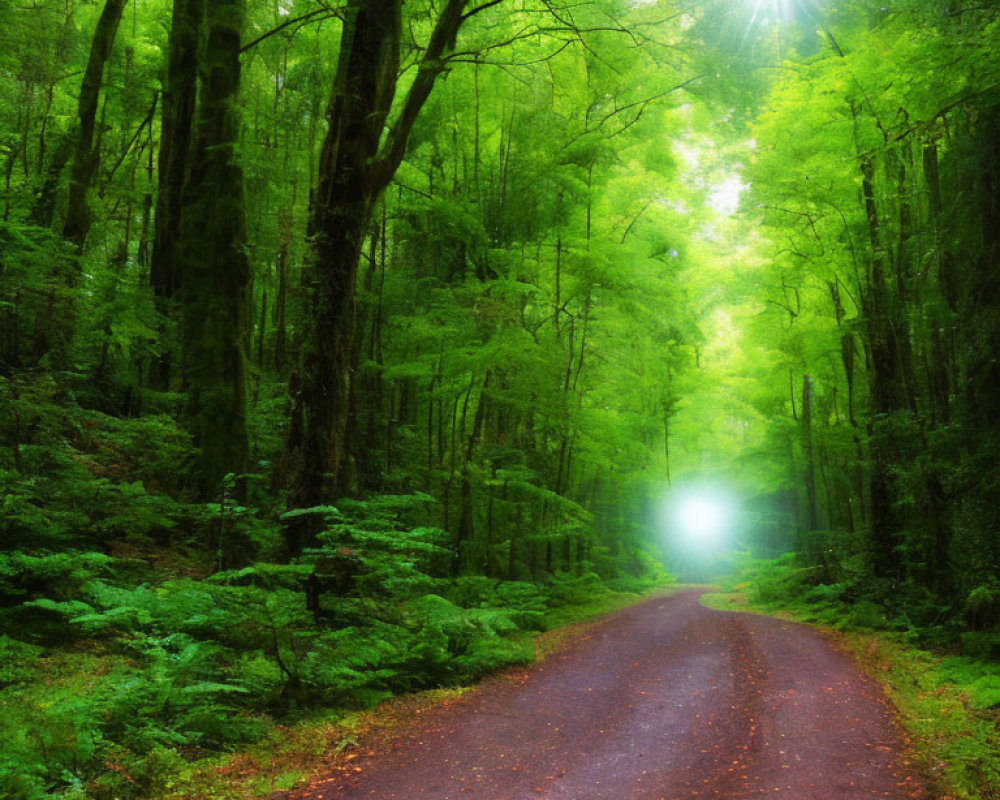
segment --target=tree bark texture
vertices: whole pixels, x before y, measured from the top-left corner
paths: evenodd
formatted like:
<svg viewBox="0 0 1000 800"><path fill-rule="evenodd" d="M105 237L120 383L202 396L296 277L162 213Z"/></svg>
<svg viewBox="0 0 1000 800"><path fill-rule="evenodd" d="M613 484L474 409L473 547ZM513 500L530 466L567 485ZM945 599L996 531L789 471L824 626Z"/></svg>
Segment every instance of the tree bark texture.
<svg viewBox="0 0 1000 800"><path fill-rule="evenodd" d="M897 577L899 572L895 549L899 534L892 473L896 460L896 443L890 429L890 415L904 407L904 398L898 353L897 333L892 306L893 302L886 279L885 265L874 186L874 164L871 158L864 158L861 165L863 198L872 252L869 265L868 288L862 299L870 356L869 383L871 409L870 438L871 468L869 481L872 567L876 577Z"/></svg>
<svg viewBox="0 0 1000 800"><path fill-rule="evenodd" d="M189 402L190 427L202 454L197 482L202 497L215 496L225 475L245 473L248 454L245 371L249 268L245 251L246 231L242 169L235 153L240 131L238 96L240 81L239 56L244 15L244 0L214 0L207 4L207 38L200 72L201 95L195 144L190 158L190 170L181 199L181 265L182 357Z"/></svg>
<svg viewBox="0 0 1000 800"><path fill-rule="evenodd" d="M95 30L78 100L77 112L79 128L75 151L71 168L67 212L63 228L63 236L75 244L79 252L83 251L92 220L87 200L87 195L93 183L99 162L99 149L97 139L97 114L106 63L110 58L117 32L127 0L107 0Z"/></svg>
<svg viewBox="0 0 1000 800"><path fill-rule="evenodd" d="M446 63L443 56L453 47L466 0L449 0L441 10L412 85L393 123L386 125L397 87L402 24L402 0L354 0L347 6L341 39L340 56L328 110L329 126L322 147L308 230L312 250L302 276L303 316L300 366L292 379L293 403L286 453L290 508L316 507L346 489L347 427L356 423L349 416L353 356L355 347L355 306L357 271L364 239L370 228L373 205L401 163L412 126ZM304 522L289 527L287 540L290 554L298 554L311 536Z"/></svg>
<svg viewBox="0 0 1000 800"><path fill-rule="evenodd" d="M175 0L174 4L162 106L160 148L158 158L158 186L150 276L157 310L165 319L174 315L173 302L180 290L181 266L181 218L182 196L193 139L197 100L198 54L205 13L205 0ZM163 350L151 373L152 387L166 391L169 387L172 368L169 343L165 331L161 331L161 346Z"/></svg>

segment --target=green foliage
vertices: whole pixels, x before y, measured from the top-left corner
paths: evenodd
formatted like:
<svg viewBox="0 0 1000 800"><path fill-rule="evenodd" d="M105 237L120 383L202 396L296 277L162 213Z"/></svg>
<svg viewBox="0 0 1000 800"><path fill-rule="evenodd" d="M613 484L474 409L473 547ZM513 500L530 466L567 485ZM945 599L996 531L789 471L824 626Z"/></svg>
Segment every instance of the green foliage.
<svg viewBox="0 0 1000 800"><path fill-rule="evenodd" d="M991 632L969 631L961 633L960 638L962 652L971 658L995 661L1000 658L1000 634Z"/></svg>
<svg viewBox="0 0 1000 800"><path fill-rule="evenodd" d="M121 797L136 797L164 781L177 764L176 749L228 747L256 739L267 725L262 710L281 711L320 704L348 708L366 707L399 692L429 687L462 685L492 670L533 660L535 647L515 634L539 627L547 610L593 599L602 586L595 578L565 579L552 587L473 578L438 582L439 592L405 598L383 592L363 606L344 598L339 611L353 616L357 623L332 629L316 623L305 607L303 585L313 566L261 564L216 575L211 581L173 580L153 586L118 587L94 576L110 559L76 557L76 599L36 598L20 607L58 620L61 639L76 638L83 646L98 640L116 656L58 656L57 678L42 669L44 650L8 637L0 638L4 669L0 677L0 707L20 709L9 718L21 733L0 748L0 758L6 766L4 789L31 799L58 790L70 798L73 786L97 779ZM47 564L38 559L26 563L48 578L72 574L69 562ZM24 696L45 710L29 717ZM395 586L413 588L413 581L400 581ZM118 765L109 773L102 766L109 762Z"/></svg>
<svg viewBox="0 0 1000 800"><path fill-rule="evenodd" d="M43 652L42 648L13 639L4 634L0 638L0 690L10 685L26 682L32 677L36 659L40 657Z"/></svg>
<svg viewBox="0 0 1000 800"><path fill-rule="evenodd" d="M748 544L758 554L800 553L747 566L751 601L845 627L892 630L911 641L996 659L1000 611L997 318L997 11L989 4L960 3L946 13L925 1L835 2L808 21L767 19L741 4L713 1L675 16L654 3L597 2L573 8L575 35L552 29L550 4L486 5L464 18L454 58L417 117L394 182L357 224L361 261L344 265L343 297L358 297L350 319L312 320L307 290L317 286L308 188L322 184L317 156L344 26L325 24L326 12L284 28L286 7L248 2L246 42L231 167L243 174L246 192L228 195L238 248L183 244L188 276L206 274L205 291L228 286L209 260L244 255L252 290L233 314L179 313L178 304L207 299L197 286L164 287L155 239L165 209L157 153L171 154L164 110L170 3L153 0L131 3L100 82L100 139L87 209L93 224L86 247L74 248L54 234L67 212L67 177L83 71L102 3L36 2L0 8L0 549L0 696L16 733L2 752L1 791L19 797L140 797L176 771L180 751L223 749L254 737L268 714L285 720L312 707L365 706L398 691L459 683L532 657L524 636L668 579L657 506L668 485L724 473L758 504ZM332 346L346 366L319 391L321 404L349 385L348 419L321 448L339 453L338 491L311 508L286 508L291 461L318 442L287 441L289 396L299 400L317 362L301 339L329 323L343 335ZM248 472L201 480L214 433L247 425ZM438 11L422 1L403 6L410 55L419 60ZM993 705L994 681L964 676L977 708ZM195 319L206 335L178 343ZM184 199L210 205L211 186ZM304 548L286 533L308 529ZM230 358L208 350L225 339ZM204 122L205 92L192 113Z"/></svg>
<svg viewBox="0 0 1000 800"><path fill-rule="evenodd" d="M345 512L330 511L332 519L326 530L319 535L320 547L307 552L307 556L317 564L317 573L322 575L325 569L349 574L354 590L358 595L371 597L376 595L407 596L428 583L435 559L446 559L450 554L446 546L450 536L444 531L431 526L408 526L401 518L433 501L428 496L379 496L370 501L351 501L341 504Z"/></svg>
<svg viewBox="0 0 1000 800"><path fill-rule="evenodd" d="M995 582L977 586L969 592L965 605L965 612L972 628L979 629L994 628L1000 624L1000 584Z"/></svg>
<svg viewBox="0 0 1000 800"><path fill-rule="evenodd" d="M76 298L69 286L77 267L66 244L48 230L8 222L6 218L0 224L0 329L9 332L24 332L20 335L5 335L0 346L0 362L10 367L32 368L40 366L63 370L69 367L70 349L76 318Z"/></svg>
<svg viewBox="0 0 1000 800"><path fill-rule="evenodd" d="M193 453L189 438L172 420L161 416L125 420L83 409L69 400L51 376L29 375L6 380L0 376L0 397L10 402L0 405L0 487L3 491L0 526L6 551L19 548L35 550L82 549L95 546L107 548L115 541L133 547L168 542L179 520L190 520L191 510L165 492L180 492L184 485L180 478ZM1 442L12 444L5 450Z"/></svg>

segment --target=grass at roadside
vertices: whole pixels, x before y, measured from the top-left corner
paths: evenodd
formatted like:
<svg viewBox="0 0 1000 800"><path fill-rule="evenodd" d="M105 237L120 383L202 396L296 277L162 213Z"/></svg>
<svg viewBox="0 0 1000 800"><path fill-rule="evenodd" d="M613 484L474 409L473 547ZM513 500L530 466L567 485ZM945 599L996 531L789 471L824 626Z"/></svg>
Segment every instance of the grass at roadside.
<svg viewBox="0 0 1000 800"><path fill-rule="evenodd" d="M810 592L778 598L772 584L776 571L749 569L719 591L703 596L702 602L716 609L764 613L820 626L870 674L882 684L896 709L913 751L918 768L929 782L929 797L938 800L999 800L1000 788L1000 664L933 651L916 646L907 632L879 629L885 623L872 604L850 604L825 598L823 592Z"/></svg>
<svg viewBox="0 0 1000 800"><path fill-rule="evenodd" d="M375 750L398 729L411 723L413 718L430 710L456 701L470 690L471 685L454 688L429 690L392 698L369 710L345 712L328 709L289 725L274 724L258 742L235 753L190 760L181 767L163 792L155 796L155 800L258 800L282 793L306 781L320 769L327 775L359 769L353 763L358 756ZM581 636L602 616L629 606L647 597L674 592L683 586L665 585L644 590L596 592L585 598L576 597L551 609L545 616L545 633L516 633L515 638L532 646L538 661L560 650ZM521 672L515 666L507 672Z"/></svg>

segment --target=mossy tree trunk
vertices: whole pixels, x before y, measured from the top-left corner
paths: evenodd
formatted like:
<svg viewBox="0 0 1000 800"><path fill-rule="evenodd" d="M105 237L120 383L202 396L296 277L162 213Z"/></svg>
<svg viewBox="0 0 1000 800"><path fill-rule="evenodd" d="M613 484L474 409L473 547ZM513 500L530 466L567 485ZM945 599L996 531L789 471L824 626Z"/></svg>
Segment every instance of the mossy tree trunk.
<svg viewBox="0 0 1000 800"><path fill-rule="evenodd" d="M93 183L99 163L99 151L97 131L97 114L106 65L111 56L114 43L127 0L107 0L96 27L81 87L77 108L79 129L71 168L67 212L63 228L63 236L75 244L78 251L82 253L92 222L92 217L87 201L87 195Z"/></svg>
<svg viewBox="0 0 1000 800"><path fill-rule="evenodd" d="M197 102L198 53L205 15L205 0L175 0L164 81L153 250L150 268L150 281L154 293L157 311L166 319L176 315L174 304L180 288L181 212L182 194L192 143ZM172 370L172 344L168 339L166 330L160 330L160 353L150 373L150 382L154 389L169 390Z"/></svg>
<svg viewBox="0 0 1000 800"><path fill-rule="evenodd" d="M327 113L330 123L322 147L309 224L311 253L303 273L300 363L292 379L293 406L286 446L288 505L293 508L313 507L328 501L332 495L349 493L349 460L347 426L355 423L349 416L355 333L355 309L357 270L365 237L369 232L374 204L402 161L412 126L446 64L464 16L465 0L449 0L442 7L409 91L392 123L387 121L397 88L402 30L402 0L351 0L345 12L338 65ZM307 517L301 517L286 531L289 553L296 556L313 535Z"/></svg>
<svg viewBox="0 0 1000 800"><path fill-rule="evenodd" d="M878 210L875 199L873 158L865 157L861 162L862 192L871 249L866 293L861 297L870 357L869 381L871 420L869 426L871 465L869 488L871 508L871 554L873 573L879 577L893 578L899 576L899 563L895 552L899 537L899 522L895 504L894 466L897 462L897 444L891 430L890 416L905 406L899 360L898 327L893 310L893 299L888 287Z"/></svg>
<svg viewBox="0 0 1000 800"><path fill-rule="evenodd" d="M239 138L241 117L238 102L240 79L239 57L245 8L243 0L214 0L207 4L207 33L200 73L201 88L195 139L181 205L181 339L184 378L189 399L189 425L202 454L196 480L202 498L214 497L226 475L245 473L248 454L246 419L245 358L247 296L249 282L244 205L243 173L235 152Z"/></svg>

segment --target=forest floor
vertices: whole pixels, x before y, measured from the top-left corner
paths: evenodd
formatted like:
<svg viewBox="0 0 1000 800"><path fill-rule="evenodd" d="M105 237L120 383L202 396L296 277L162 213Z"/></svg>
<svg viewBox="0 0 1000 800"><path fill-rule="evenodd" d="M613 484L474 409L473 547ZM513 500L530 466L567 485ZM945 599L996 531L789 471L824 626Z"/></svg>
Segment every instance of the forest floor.
<svg viewBox="0 0 1000 800"><path fill-rule="evenodd" d="M758 615L711 610L699 603L699 589L640 602L585 629L582 636L535 666L504 673L445 703L418 707L393 734L359 738L331 759L325 770L288 797L321 800L368 798L411 800L517 800L528 797L576 800L669 800L766 797L792 800L926 797L926 792L911 763L910 754L881 688L823 636L804 625Z"/></svg>

